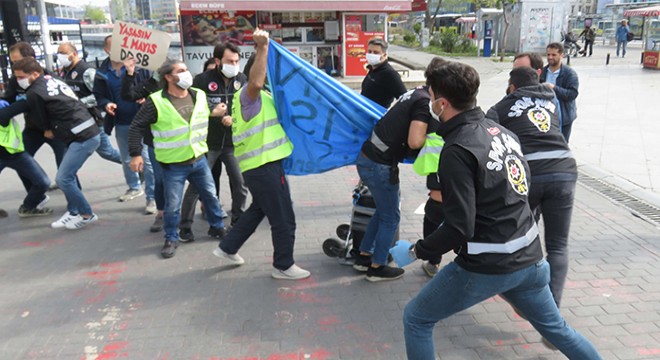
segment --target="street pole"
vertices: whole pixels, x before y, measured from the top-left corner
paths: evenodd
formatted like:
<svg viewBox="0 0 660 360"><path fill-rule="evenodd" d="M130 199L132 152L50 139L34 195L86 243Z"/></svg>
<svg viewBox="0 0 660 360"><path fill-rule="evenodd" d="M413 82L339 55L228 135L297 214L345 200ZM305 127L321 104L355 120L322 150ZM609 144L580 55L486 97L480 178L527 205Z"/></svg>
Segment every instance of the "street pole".
<svg viewBox="0 0 660 360"><path fill-rule="evenodd" d="M46 8L44 0L38 0L38 5L37 9L40 19L40 25L42 41L44 47L43 54L45 61L47 70L52 71L54 70L52 56L50 52L51 45L50 38L49 26L47 16Z"/></svg>

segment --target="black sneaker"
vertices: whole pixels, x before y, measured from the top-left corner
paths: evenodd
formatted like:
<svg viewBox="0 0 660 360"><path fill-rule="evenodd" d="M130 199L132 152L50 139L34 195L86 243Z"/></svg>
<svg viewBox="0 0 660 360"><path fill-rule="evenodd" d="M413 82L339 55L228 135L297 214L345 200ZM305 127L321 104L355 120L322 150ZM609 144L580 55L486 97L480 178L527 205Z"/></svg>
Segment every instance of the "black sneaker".
<svg viewBox="0 0 660 360"><path fill-rule="evenodd" d="M220 239L224 238L227 233L227 229L225 227L221 228L210 227L208 231L208 235L214 238Z"/></svg>
<svg viewBox="0 0 660 360"><path fill-rule="evenodd" d="M18 215L23 218L28 217L46 216L52 214L53 210L49 208L44 207L40 209L36 208L29 209L23 205L21 205L18 210Z"/></svg>
<svg viewBox="0 0 660 360"><path fill-rule="evenodd" d="M7 211L3 210L5 209L0 209L0 218L4 218L8 217L8 215Z"/></svg>
<svg viewBox="0 0 660 360"><path fill-rule="evenodd" d="M187 243L195 241L195 237L191 229L189 228L181 228L179 232L179 234L180 242L185 243Z"/></svg>
<svg viewBox="0 0 660 360"><path fill-rule="evenodd" d="M377 268L371 267L368 268L366 276L366 280L373 282L392 280L398 279L402 277L404 273L404 269L400 268L391 267L386 265L383 265Z"/></svg>
<svg viewBox="0 0 660 360"><path fill-rule="evenodd" d="M356 270L362 272L367 272L371 264L371 256L367 255L358 254L356 258L355 256L355 261L353 267Z"/></svg>
<svg viewBox="0 0 660 360"><path fill-rule="evenodd" d="M239 220L239 216L232 216L231 219L230 225L233 227L238 221Z"/></svg>
<svg viewBox="0 0 660 360"><path fill-rule="evenodd" d="M162 249L161 248L161 253L162 257L166 259L174 256L177 248L178 246L178 242L174 241L166 240Z"/></svg>

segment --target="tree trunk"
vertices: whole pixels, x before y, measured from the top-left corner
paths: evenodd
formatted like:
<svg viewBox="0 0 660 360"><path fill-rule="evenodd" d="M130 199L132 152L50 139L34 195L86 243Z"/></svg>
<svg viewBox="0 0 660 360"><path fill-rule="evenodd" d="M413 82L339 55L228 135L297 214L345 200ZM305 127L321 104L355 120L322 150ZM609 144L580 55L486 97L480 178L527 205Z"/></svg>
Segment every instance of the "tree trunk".
<svg viewBox="0 0 660 360"><path fill-rule="evenodd" d="M501 62L502 61L506 52L506 51L508 32L510 26L510 22L508 17L507 16L507 8L510 8L507 5L503 6L503 16L505 24L505 27L503 32L501 48L502 54L500 57Z"/></svg>
<svg viewBox="0 0 660 360"><path fill-rule="evenodd" d="M427 3L427 7L425 15L426 17L426 27L429 28L430 33L432 36L433 32L435 19L439 11L442 4L442 0L438 0L438 3L435 9L433 16L431 17L428 7L428 1Z"/></svg>

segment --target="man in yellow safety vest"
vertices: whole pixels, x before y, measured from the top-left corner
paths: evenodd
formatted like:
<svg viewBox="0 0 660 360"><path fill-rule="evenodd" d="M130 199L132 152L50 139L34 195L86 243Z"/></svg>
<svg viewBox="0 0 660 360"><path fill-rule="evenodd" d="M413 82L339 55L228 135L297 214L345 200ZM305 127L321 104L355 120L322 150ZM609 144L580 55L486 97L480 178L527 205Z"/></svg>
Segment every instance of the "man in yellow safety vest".
<svg viewBox="0 0 660 360"><path fill-rule="evenodd" d="M205 93L198 89L191 88L192 76L183 61L167 60L158 70L163 90L153 93L148 97L130 125L128 137L132 171L141 171L144 164L142 157L142 139L149 130L153 138L155 156L162 168L165 200L164 221L165 242L160 254L166 259L174 256L180 240L177 232L184 186L187 179L196 188L207 211L207 219L210 225L208 235L215 238L223 238L226 230L220 214L219 201L215 194L212 176L205 157L208 150L206 142L209 116L222 116L226 111L226 106L216 106L211 112L208 106Z"/></svg>
<svg viewBox="0 0 660 360"><path fill-rule="evenodd" d="M248 84L235 94L232 111L233 121L232 130L234 146L234 155L237 159L246 184L252 195L253 202L227 235L213 252L216 256L226 260L235 265L241 265L245 261L236 253L255 230L264 217L268 218L271 228L274 249L272 278L296 280L310 277L310 272L299 267L294 263L293 254L296 224L289 187L282 165L282 160L291 154L293 147L278 120L275 106L271 95L262 90L266 77L266 68L269 44L269 34L265 31L257 29L253 34L253 39L256 45L256 57L250 70Z"/></svg>

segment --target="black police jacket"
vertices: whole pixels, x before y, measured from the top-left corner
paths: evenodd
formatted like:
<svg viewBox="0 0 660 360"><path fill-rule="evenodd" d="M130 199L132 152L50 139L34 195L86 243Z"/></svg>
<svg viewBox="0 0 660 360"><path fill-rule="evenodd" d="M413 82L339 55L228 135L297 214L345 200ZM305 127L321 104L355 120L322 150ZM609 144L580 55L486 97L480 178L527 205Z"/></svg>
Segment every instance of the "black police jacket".
<svg viewBox="0 0 660 360"><path fill-rule="evenodd" d="M529 169L515 135L497 123L487 119L481 109L477 108L463 112L446 122L441 123L438 132L445 140L439 163L439 173L443 196L445 221L434 233L417 243L415 249L419 258L426 259L435 257L453 249L457 252L456 264L469 271L490 274L510 273L526 267L541 260L542 254L537 227L527 201L529 186Z"/></svg>

